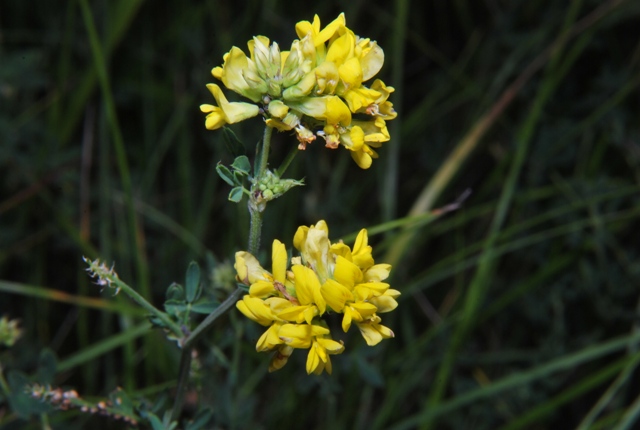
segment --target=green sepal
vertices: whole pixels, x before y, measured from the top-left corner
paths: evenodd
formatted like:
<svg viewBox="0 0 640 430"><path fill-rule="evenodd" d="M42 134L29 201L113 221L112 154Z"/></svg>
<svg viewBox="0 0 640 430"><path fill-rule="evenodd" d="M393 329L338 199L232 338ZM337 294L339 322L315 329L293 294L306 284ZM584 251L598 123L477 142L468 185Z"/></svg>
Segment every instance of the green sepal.
<svg viewBox="0 0 640 430"><path fill-rule="evenodd" d="M227 149L231 154L234 158L241 156L246 155L246 149L244 145L237 136L231 129L227 127L223 127L222 131L223 133L223 138Z"/></svg>
<svg viewBox="0 0 640 430"><path fill-rule="evenodd" d="M195 261L192 261L187 268L185 284L186 288L186 300L188 303L192 303L198 299L202 291L201 278L201 274L199 266Z"/></svg>

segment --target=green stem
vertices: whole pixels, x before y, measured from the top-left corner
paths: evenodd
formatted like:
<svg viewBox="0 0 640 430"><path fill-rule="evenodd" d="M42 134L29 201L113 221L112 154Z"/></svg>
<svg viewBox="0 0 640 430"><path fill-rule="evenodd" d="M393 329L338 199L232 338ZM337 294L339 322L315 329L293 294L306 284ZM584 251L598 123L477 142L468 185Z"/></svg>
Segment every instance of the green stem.
<svg viewBox="0 0 640 430"><path fill-rule="evenodd" d="M192 347L185 347L182 351L180 360L177 390L173 408L171 420L173 421L178 420L182 412L182 408L186 391L186 387L189 380L189 376L191 367L192 355Z"/></svg>
<svg viewBox="0 0 640 430"><path fill-rule="evenodd" d="M167 314L159 310L150 303L134 289L119 279L120 278L111 277L111 287L123 290L129 297L146 310L163 322L170 331L180 339L184 338L184 333L179 325L169 318Z"/></svg>
<svg viewBox="0 0 640 430"><path fill-rule="evenodd" d="M4 377L1 362L0 365L0 388L5 397L5 398L9 398L11 394L11 391Z"/></svg>
<svg viewBox="0 0 640 430"><path fill-rule="evenodd" d="M210 314L193 330L186 340L184 346L187 348L192 347L196 340L200 338L203 333L215 322L215 320L225 313L230 307L236 303L244 291L242 288L237 288L234 292Z"/></svg>
<svg viewBox="0 0 640 430"><path fill-rule="evenodd" d="M259 249L262 226L262 213L266 206L266 202L262 200L261 196L257 197L254 189L252 187L252 194L249 199L248 206L251 218L249 237L248 250L251 254L256 255ZM258 169L254 177L255 185L262 179L267 168L270 149L271 138L273 130L271 127L265 126L262 145L259 155Z"/></svg>
<svg viewBox="0 0 640 430"><path fill-rule="evenodd" d="M281 177L289 166L297 154L298 154L299 150L296 146L293 146L291 150L284 160L279 168L277 169L276 174L279 177Z"/></svg>
<svg viewBox="0 0 640 430"><path fill-rule="evenodd" d="M267 167L270 150L270 145L273 128L268 126L265 126L263 137L262 147L260 152L260 156L259 169L256 175L257 180L261 179L265 172Z"/></svg>
<svg viewBox="0 0 640 430"><path fill-rule="evenodd" d="M191 366L193 346L198 339L213 325L215 321L237 302L244 290L238 287L234 292L197 326L184 341L179 367L177 391L172 412L172 420L176 420L181 416ZM251 217L249 240L249 252L255 255L259 249L262 224L262 213L265 207L263 203L259 204L254 198L254 190L252 190L248 205ZM257 183L263 176L267 168L272 133L273 129L266 125L261 149L259 153L258 168L254 178Z"/></svg>
<svg viewBox="0 0 640 430"><path fill-rule="evenodd" d="M249 204L249 209L251 217L248 250L252 255L256 255L259 249L262 225L262 212L256 207L251 206L251 200Z"/></svg>
<svg viewBox="0 0 640 430"><path fill-rule="evenodd" d="M189 335L184 344L180 360L178 380L177 391L172 412L172 420L177 420L181 413L183 404L191 366L192 354L193 345L202 334L211 327L216 320L228 310L231 306L237 302L243 292L243 288L237 288L233 293L199 324L193 332Z"/></svg>

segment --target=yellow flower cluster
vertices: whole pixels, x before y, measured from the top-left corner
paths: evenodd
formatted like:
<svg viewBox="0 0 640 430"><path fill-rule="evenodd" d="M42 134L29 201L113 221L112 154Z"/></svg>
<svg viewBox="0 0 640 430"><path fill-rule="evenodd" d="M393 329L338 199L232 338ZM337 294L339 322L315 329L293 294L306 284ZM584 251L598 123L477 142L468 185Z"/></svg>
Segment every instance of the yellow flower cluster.
<svg viewBox="0 0 640 430"><path fill-rule="evenodd" d="M313 22L301 21L296 24L297 39L293 42L289 51L280 51L278 44L263 36L257 36L248 42L249 57L240 49L234 46L224 57L224 65L212 69L212 75L223 83L225 87L256 103L229 102L217 84L207 84L218 105L203 104L200 109L207 114L205 126L211 130L262 114L268 126L284 131L295 130L299 143L299 148L303 149L320 135L326 142L326 147L334 149L341 145L350 150L352 157L361 168L367 169L378 155L374 150L390 139L386 123L397 115L387 97L395 90L377 79L368 87L362 84L379 73L384 61L384 52L373 40L358 37L346 25L345 16L341 15L322 29L317 14ZM354 114L363 119L353 119Z"/></svg>
<svg viewBox="0 0 640 430"><path fill-rule="evenodd" d="M342 328L346 333L354 322L369 346L373 346L385 338L395 337L389 328L382 325L378 314L394 310L397 306L396 298L401 294L383 281L389 276L391 266L387 264L375 264L366 229L361 230L352 249L342 242L330 244L328 227L325 221L319 221L315 226L300 226L294 237L294 245L301 255L291 259L291 267L287 270L288 260L285 245L276 239L272 244L272 272L265 270L253 255L244 251L236 252L235 261L238 281L250 286L249 293L235 305L248 318L268 328L259 339L256 346L257 351L276 351L268 370L273 371L283 367L295 348L309 349L306 366L307 373L321 374L325 370L330 374L332 370L330 355L342 353L345 345L332 339L327 324L321 317L329 313L342 314Z"/></svg>

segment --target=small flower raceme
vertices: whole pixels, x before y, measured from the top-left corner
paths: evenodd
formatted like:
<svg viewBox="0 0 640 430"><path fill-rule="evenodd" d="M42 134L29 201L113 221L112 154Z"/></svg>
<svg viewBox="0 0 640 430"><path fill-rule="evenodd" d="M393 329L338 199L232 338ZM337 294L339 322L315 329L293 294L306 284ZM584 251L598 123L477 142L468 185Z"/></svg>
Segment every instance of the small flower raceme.
<svg viewBox="0 0 640 430"><path fill-rule="evenodd" d="M294 349L309 349L306 366L307 374L332 373L330 356L344 352L344 343L333 340L329 329L323 317L329 314L342 314L342 328L345 333L355 324L369 346L374 346L384 339L394 337L393 331L382 324L379 314L392 311L397 307L396 299L401 293L383 281L389 276L391 266L387 264L375 264L365 228L360 231L352 248L341 242L331 244L328 235L329 231L326 222L320 221L316 225L299 227L292 242L301 255L292 259L289 269L286 248L279 240L274 240L272 248L272 272L265 270L253 255L244 251L237 252L235 265L238 281L249 286L249 294L244 296L236 305L243 314L252 320L268 328L259 339L256 346L257 351L276 351L268 371L274 371L283 367Z"/></svg>
<svg viewBox="0 0 640 430"><path fill-rule="evenodd" d="M118 287L114 287L113 284L119 279L117 274L114 269L114 266L108 267L105 262L100 261L99 259L93 260L83 257L83 261L90 266L85 270L89 273L90 277L96 279L96 284L102 287L116 288L114 295L119 294L120 288Z"/></svg>
<svg viewBox="0 0 640 430"><path fill-rule="evenodd" d="M385 122L397 116L388 97L395 90L377 78L369 87L363 85L378 74L384 62L384 52L375 41L357 36L348 27L343 13L322 29L317 14L312 22L302 20L294 26L299 39L294 40L289 51L281 51L279 45L264 36L257 36L248 42L249 57L237 46L223 56L224 65L213 68L212 75L227 88L252 102L229 102L217 84L207 84L218 105L201 104L201 111L207 114L205 128L212 130L262 114L267 125L281 131L294 131L299 142L298 148L303 150L318 137L324 138L326 147L334 149L341 145L350 151L352 157L359 167L367 169L378 155L374 149L391 139Z"/></svg>
<svg viewBox="0 0 640 430"><path fill-rule="evenodd" d="M0 320L0 345L5 345L3 346L9 347L13 346L18 339L22 336L22 330L19 326L19 321L16 319L10 320L5 314Z"/></svg>

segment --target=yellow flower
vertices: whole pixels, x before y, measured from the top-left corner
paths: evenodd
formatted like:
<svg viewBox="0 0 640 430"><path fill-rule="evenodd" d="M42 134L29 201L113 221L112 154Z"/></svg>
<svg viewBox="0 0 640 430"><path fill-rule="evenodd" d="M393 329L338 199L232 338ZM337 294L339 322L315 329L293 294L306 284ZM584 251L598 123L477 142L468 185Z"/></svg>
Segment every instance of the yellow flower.
<svg viewBox="0 0 640 430"><path fill-rule="evenodd" d="M283 324L279 322L274 322L263 334L259 339L256 345L256 351L260 352L272 350L274 349L283 343L279 336L279 331Z"/></svg>
<svg viewBox="0 0 640 430"><path fill-rule="evenodd" d="M248 42L249 56L235 46L223 58L223 65L212 70L212 75L219 80L229 89L263 106L247 104L228 103L218 88L214 95L220 107L202 105L201 109L208 114L206 125L211 130L263 113L266 126L282 131L295 130L301 151L318 136L325 138L327 148L336 149L340 144L348 149L359 167L367 170L378 155L373 148L378 148L390 138L385 121L394 119L397 115L388 99L394 89L377 78L369 88L365 84L379 73L384 62L384 53L374 40L359 37L347 27L344 13L323 28L316 14L313 22L301 21L296 24L298 39L293 41L289 51L281 51L278 44L263 36L256 36ZM353 113L372 118L369 120L352 120Z"/></svg>
<svg viewBox="0 0 640 430"><path fill-rule="evenodd" d="M321 374L325 369L330 375L332 371L332 367L329 355L341 354L344 350L343 343L332 340L329 335L330 333L327 328L316 324L284 324L280 330L280 339L287 345L293 348L305 349L309 348L306 366L307 374Z"/></svg>
<svg viewBox="0 0 640 430"><path fill-rule="evenodd" d="M304 226L299 227L294 236L294 247L300 251L303 263L311 268L317 275L322 283L329 278L333 270L334 261L330 254L330 244L328 236L329 231L326 222L323 220L310 227Z"/></svg>
<svg viewBox="0 0 640 430"><path fill-rule="evenodd" d="M366 321L356 323L362 335L369 346L373 346L379 343L383 338L391 338L395 336L392 330L387 327L380 324L381 318L375 315Z"/></svg>
<svg viewBox="0 0 640 430"><path fill-rule="evenodd" d="M277 281L281 283L285 283L287 258L286 248L277 238L272 245L272 265L273 275L266 270L262 268L258 260L250 253L243 251L237 252L235 256L236 261L234 267L237 272L237 279L241 282L247 285L251 285L259 281Z"/></svg>
<svg viewBox="0 0 640 430"><path fill-rule="evenodd" d="M270 363L268 370L270 373L280 369L286 364L294 349L287 345L283 344L279 346Z"/></svg>
<svg viewBox="0 0 640 430"><path fill-rule="evenodd" d="M228 102L221 90L216 84L208 84L207 86L217 102L218 106L204 104L200 106L201 111L208 114L206 118L205 127L210 130L214 130L219 128L226 124L232 124L257 115L260 112L258 106L252 104L240 102Z"/></svg>
<svg viewBox="0 0 640 430"><path fill-rule="evenodd" d="M272 272L263 269L253 255L243 251L236 253L236 268L238 280L250 286L250 295L246 295L235 305L245 316L268 328L259 338L256 345L256 351L276 351L269 366L269 372L277 370L285 365L294 348L308 349L306 372L318 374L333 371L329 355L341 353L344 349L343 343L332 340L324 318L333 313L342 314L342 329L346 332L355 323L368 345L375 345L385 338L394 337L393 331L382 325L378 314L393 311L398 305L396 300L400 293L384 281L388 278L391 268L389 264L375 264L366 228L360 231L352 248L342 242L330 244L328 224L322 220L313 225L299 227L292 242L301 255L291 259L291 269L287 271L287 254L284 245L276 239L272 247Z"/></svg>
<svg viewBox="0 0 640 430"><path fill-rule="evenodd" d="M264 326L269 326L275 321L279 319L273 312L269 305L264 301L260 299L245 295L242 300L239 300L236 304L237 309L250 319Z"/></svg>
<svg viewBox="0 0 640 430"><path fill-rule="evenodd" d="M346 22L344 13L341 13L338 17L324 28L325 29L320 30L320 18L315 14L313 23L306 21L301 21L296 24L296 34L302 39L306 38L310 39L315 50L315 57L316 63L314 66L324 61L326 53L325 43L346 26Z"/></svg>
<svg viewBox="0 0 640 430"><path fill-rule="evenodd" d="M267 84L259 75L254 62L244 54L242 50L234 46L223 58L224 63L222 67L215 67L211 72L214 77L222 81L225 87L255 102L261 101L268 88Z"/></svg>

